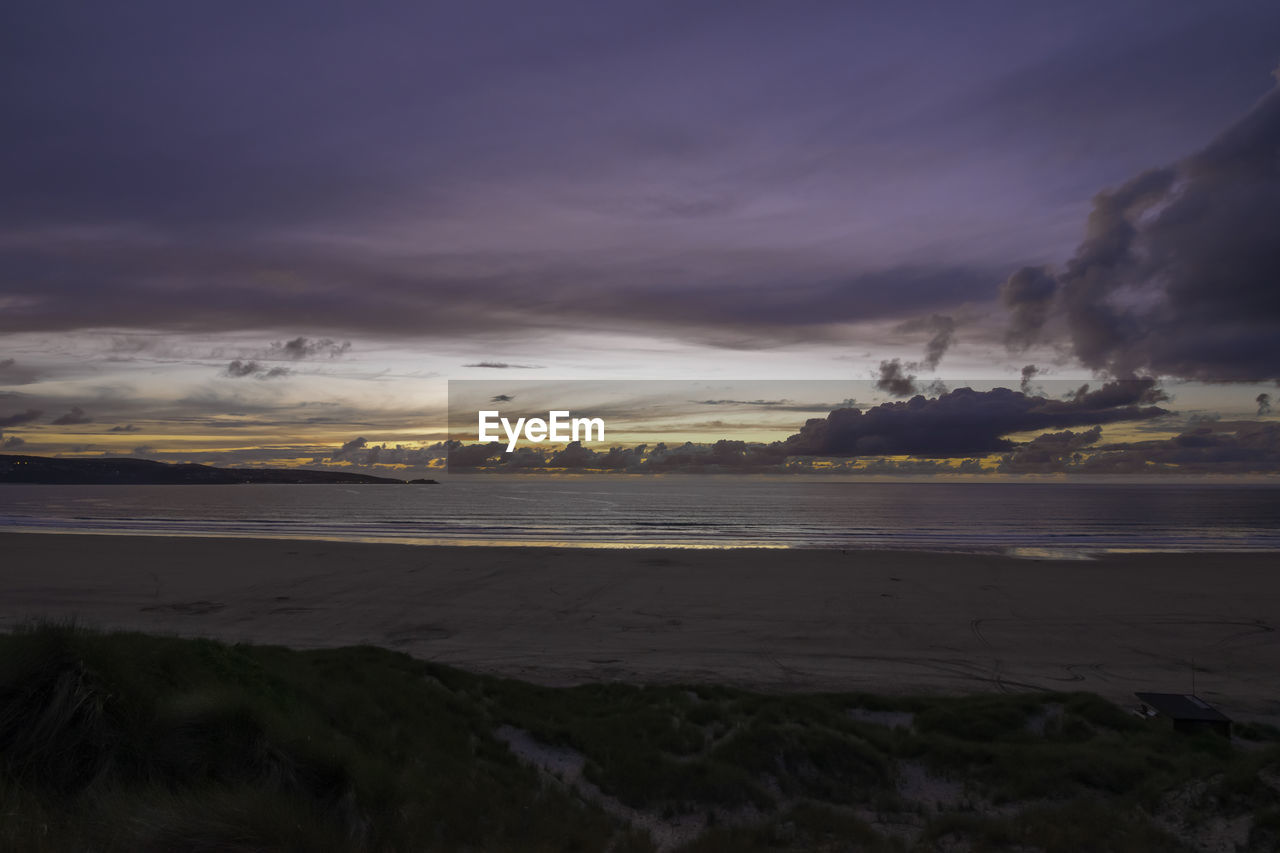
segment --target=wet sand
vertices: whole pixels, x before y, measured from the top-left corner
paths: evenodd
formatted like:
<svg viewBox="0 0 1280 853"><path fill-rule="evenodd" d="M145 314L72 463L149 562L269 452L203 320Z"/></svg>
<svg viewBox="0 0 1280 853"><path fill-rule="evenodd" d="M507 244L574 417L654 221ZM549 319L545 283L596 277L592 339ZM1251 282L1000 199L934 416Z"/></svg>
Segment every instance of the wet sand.
<svg viewBox="0 0 1280 853"><path fill-rule="evenodd" d="M1280 554L1130 554L1080 560L1031 560L989 555L875 551L584 549L422 546L291 540L214 539L54 534L0 534L0 629L34 619L75 620L88 625L312 648L371 643L462 667L550 684L603 680L722 683L773 689L854 690L888 693L1084 689L1130 705L1135 690L1188 691L1194 662L1197 692L1231 714L1280 718Z"/></svg>

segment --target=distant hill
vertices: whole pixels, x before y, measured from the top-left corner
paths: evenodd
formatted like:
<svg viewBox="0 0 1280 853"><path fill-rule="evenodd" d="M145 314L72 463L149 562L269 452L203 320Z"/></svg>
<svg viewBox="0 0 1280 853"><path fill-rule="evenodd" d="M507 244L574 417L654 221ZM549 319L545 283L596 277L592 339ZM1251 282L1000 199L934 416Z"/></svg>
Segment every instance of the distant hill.
<svg viewBox="0 0 1280 853"><path fill-rule="evenodd" d="M11 455L0 455L0 483L57 484L399 484L406 484L404 480L351 473L286 468L264 469L219 468L196 464L174 464L126 458L74 459Z"/></svg>

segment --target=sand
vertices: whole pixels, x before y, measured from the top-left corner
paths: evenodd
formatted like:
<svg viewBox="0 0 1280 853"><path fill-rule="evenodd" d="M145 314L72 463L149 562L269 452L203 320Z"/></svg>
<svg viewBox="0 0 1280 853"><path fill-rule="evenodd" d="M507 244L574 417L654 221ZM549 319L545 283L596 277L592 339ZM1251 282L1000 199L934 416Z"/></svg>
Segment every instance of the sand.
<svg viewBox="0 0 1280 853"><path fill-rule="evenodd" d="M946 693L1040 689L1093 691L1130 705L1133 691L1187 691L1194 662L1197 693L1241 718L1280 718L1280 554L1129 554L1089 560L1030 560L991 555L900 552L768 550L619 550L423 546L292 540L213 539L55 534L0 534L0 629L34 619L77 620L83 624L311 648L370 643L474 670L560 685L595 680L646 682L714 682L771 689Z"/></svg>

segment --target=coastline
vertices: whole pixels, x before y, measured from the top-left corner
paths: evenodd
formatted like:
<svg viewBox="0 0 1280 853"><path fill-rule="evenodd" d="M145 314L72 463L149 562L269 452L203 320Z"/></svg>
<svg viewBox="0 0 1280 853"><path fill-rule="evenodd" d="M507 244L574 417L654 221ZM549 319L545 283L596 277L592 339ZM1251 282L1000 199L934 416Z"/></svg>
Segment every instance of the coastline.
<svg viewBox="0 0 1280 853"><path fill-rule="evenodd" d="M1280 662L1274 614L1280 612L1280 557L1257 552L1100 554L1091 560L1029 559L992 554L898 551L440 546L306 540L0 532L5 567L0 629L42 619L114 628L311 648L369 644L477 671L557 685L610 680L663 683L711 682L768 689L928 693L1084 689L1129 705L1136 690L1183 692L1190 688L1193 665L1198 693L1233 715L1280 718L1272 677Z"/></svg>
<svg viewBox="0 0 1280 853"><path fill-rule="evenodd" d="M802 554L806 553L952 555L994 557L1041 562L1047 560L1072 563L1116 556L1141 554L1152 555L1214 556L1243 554L1280 556L1280 548L1269 545L1244 545L1232 548L1218 545L1202 547L1141 545L1065 544L1060 546L1024 545L997 546L976 544L937 545L930 547L914 543L897 546L884 544L842 547L825 545L781 544L772 545L749 542L718 544L688 542L636 541L618 542L583 540L488 538L473 537L365 536L342 534L260 532L232 533L221 531L175 529L167 522L164 529L107 528L54 525L8 525L0 527L0 536L19 535L86 536L234 541L324 542L357 545L391 545L420 548L499 549L613 551L785 551Z"/></svg>

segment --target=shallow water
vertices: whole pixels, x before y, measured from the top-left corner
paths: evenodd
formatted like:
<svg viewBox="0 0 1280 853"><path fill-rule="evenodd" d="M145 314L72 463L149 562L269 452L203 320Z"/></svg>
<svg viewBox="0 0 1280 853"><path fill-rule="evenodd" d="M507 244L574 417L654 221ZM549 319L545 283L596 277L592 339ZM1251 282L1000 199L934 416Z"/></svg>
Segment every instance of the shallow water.
<svg viewBox="0 0 1280 853"><path fill-rule="evenodd" d="M249 485L215 486L0 486L0 530L27 530L307 538L465 544L554 544L572 546L621 546L889 548L1002 551L1032 556L1117 550L1280 550L1280 487L1267 485L948 483L846 483L753 478L610 478L563 480L459 477L437 486Z"/></svg>

